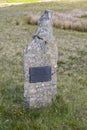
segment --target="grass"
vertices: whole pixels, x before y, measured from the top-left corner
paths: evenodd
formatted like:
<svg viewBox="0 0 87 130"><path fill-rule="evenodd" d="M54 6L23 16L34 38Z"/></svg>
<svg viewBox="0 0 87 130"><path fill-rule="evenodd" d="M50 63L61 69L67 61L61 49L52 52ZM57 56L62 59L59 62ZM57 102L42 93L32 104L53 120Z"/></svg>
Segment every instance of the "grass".
<svg viewBox="0 0 87 130"><path fill-rule="evenodd" d="M87 15L84 15L79 18L86 19L87 19Z"/></svg>
<svg viewBox="0 0 87 130"><path fill-rule="evenodd" d="M37 14L48 8L49 9L60 12L70 11L74 9L87 9L87 1L83 2L59 2L31 4L18 5L14 6L0 8L0 130L87 130L87 32L79 32L70 30L66 30L54 28L54 34L56 38L56 42L58 45L59 52L58 69L58 94L55 100L49 107L37 110L29 109L24 109L23 94L23 50L27 44L27 43L31 42L31 38L37 25L30 25L26 23L26 17L32 13Z"/></svg>
<svg viewBox="0 0 87 130"><path fill-rule="evenodd" d="M78 31L87 32L87 19L86 21L87 15L87 11L77 10L72 10L74 11L69 12L71 11L63 13L55 12L53 14L53 26L57 28L67 29L74 30ZM26 21L28 24L35 25L33 24L37 25L37 23L40 17L40 14L37 15L31 14L27 16Z"/></svg>
<svg viewBox="0 0 87 130"><path fill-rule="evenodd" d="M24 2L22 3L31 2L38 2L38 0L0 0L0 3L11 3L16 2L14 3L19 2Z"/></svg>
<svg viewBox="0 0 87 130"><path fill-rule="evenodd" d="M17 2L37 2L39 0L7 0L6 2L10 3Z"/></svg>

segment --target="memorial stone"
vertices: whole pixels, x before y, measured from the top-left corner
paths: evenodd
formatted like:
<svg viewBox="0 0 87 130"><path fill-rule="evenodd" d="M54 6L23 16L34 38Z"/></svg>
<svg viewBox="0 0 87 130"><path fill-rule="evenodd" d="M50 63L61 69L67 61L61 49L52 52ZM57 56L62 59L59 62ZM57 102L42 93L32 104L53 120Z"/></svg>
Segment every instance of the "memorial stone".
<svg viewBox="0 0 87 130"><path fill-rule="evenodd" d="M48 106L52 101L53 98L54 100L57 93L57 77L56 72L57 68L58 52L56 43L53 35L52 28L52 11L48 10L46 10L41 16L38 22L38 26L32 38L32 40L24 50L24 99L25 107L42 108L40 107Z"/></svg>

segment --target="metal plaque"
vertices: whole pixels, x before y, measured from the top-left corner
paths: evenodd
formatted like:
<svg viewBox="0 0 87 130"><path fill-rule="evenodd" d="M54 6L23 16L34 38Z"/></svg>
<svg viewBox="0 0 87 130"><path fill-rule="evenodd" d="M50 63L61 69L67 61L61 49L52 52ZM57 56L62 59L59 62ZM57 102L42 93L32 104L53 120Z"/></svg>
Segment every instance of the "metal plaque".
<svg viewBox="0 0 87 130"><path fill-rule="evenodd" d="M31 83L42 82L46 82L51 80L51 67L49 66L44 66L42 67L33 67L29 68L29 74L30 78L29 76L29 82Z"/></svg>

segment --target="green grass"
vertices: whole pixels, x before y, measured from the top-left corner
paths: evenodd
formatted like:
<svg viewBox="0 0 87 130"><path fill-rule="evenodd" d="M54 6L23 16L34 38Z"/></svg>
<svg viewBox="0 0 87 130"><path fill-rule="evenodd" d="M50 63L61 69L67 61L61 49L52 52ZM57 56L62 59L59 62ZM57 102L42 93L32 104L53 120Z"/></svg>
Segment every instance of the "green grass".
<svg viewBox="0 0 87 130"><path fill-rule="evenodd" d="M84 15L78 18L87 19L87 15Z"/></svg>
<svg viewBox="0 0 87 130"><path fill-rule="evenodd" d="M30 3L34 2L38 2L38 0L0 0L0 3L14 3L21 2L23 3L32 2Z"/></svg>
<svg viewBox="0 0 87 130"><path fill-rule="evenodd" d="M51 9L55 11L63 12L68 10L77 9L87 9L87 2L75 2L74 3L68 2L69 3L63 2L59 2L31 4L27 4L8 7L0 8L0 130L87 130L87 32L80 32L69 30L65 30L54 28L54 34L56 38L56 42L58 45L59 52L58 71L58 93L56 99L49 107L37 110L29 109L24 109L23 92L23 50L28 43L31 42L31 38L37 26L30 25L26 23L26 19L29 13L33 12L34 13L41 13L45 9Z"/></svg>
<svg viewBox="0 0 87 130"><path fill-rule="evenodd" d="M6 0L6 2L10 3L17 2L37 2L39 0Z"/></svg>

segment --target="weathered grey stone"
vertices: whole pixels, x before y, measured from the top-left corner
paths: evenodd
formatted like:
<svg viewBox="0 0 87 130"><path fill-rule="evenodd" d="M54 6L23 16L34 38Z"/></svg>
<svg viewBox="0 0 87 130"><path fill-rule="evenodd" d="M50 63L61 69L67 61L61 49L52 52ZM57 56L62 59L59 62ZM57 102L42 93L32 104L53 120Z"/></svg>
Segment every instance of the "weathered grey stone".
<svg viewBox="0 0 87 130"><path fill-rule="evenodd" d="M38 108L49 105L54 97L56 96L57 92L57 78L56 71L57 67L58 53L57 46L54 40L52 29L52 12L48 10L46 10L42 15L38 22L38 26L32 39L32 42L25 48L24 53L24 93L25 107L31 107ZM29 68L34 67L42 67L44 66L51 66L51 71L52 69L51 76L51 81L44 82L30 83L29 80L30 77L29 72Z"/></svg>

